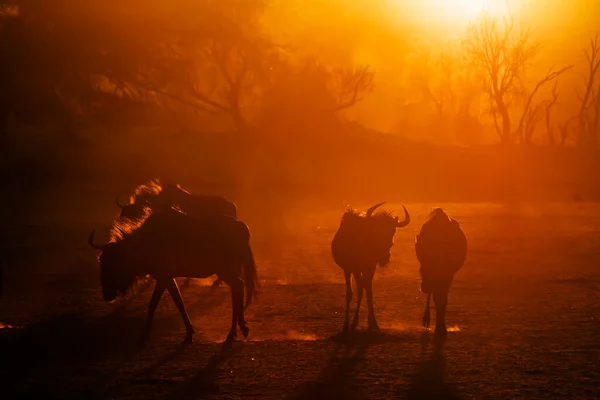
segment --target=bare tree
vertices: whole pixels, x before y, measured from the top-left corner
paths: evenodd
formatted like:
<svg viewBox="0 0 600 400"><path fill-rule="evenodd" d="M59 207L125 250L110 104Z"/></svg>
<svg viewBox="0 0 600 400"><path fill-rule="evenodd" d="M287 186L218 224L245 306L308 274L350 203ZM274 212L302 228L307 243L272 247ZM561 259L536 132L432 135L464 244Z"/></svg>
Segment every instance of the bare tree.
<svg viewBox="0 0 600 400"><path fill-rule="evenodd" d="M497 132L500 137L502 143L528 142L540 118L540 105L532 106L532 100L541 87L545 84L555 79L572 67L571 66L555 71L551 69L543 78L538 81L529 95L524 96L526 100L515 130L513 130L509 108L514 105L516 97L523 96L525 92L525 72L532 62L539 48L538 44L532 41L528 30L515 27L514 17L510 15L501 19L495 18L488 14L483 14L479 21L470 27L468 37L463 43L469 60L473 66L481 70L485 76L484 89L490 99L491 105L491 111Z"/></svg>
<svg viewBox="0 0 600 400"><path fill-rule="evenodd" d="M584 50L585 58L586 56L588 70L586 76L584 77L585 89L583 96L579 96L581 102L578 117L579 128L578 145L582 146L589 142L595 145L597 140L597 116L591 126L590 124L589 111L594 105L594 98L595 82L600 66L600 38L598 32L590 41L588 49Z"/></svg>
<svg viewBox="0 0 600 400"><path fill-rule="evenodd" d="M565 72L574 66L568 66L556 71L550 70L542 79L538 81L534 88L527 97L518 125L515 132L518 136L521 143L530 144L533 136L533 132L542 117L541 113L544 103L543 101L532 107L532 101L535 95L544 84L554 80L557 82L558 77ZM556 85L555 83L554 92L556 91Z"/></svg>
<svg viewBox="0 0 600 400"><path fill-rule="evenodd" d="M364 65L353 68L334 68L330 73L330 86L337 103L337 110L339 111L347 109L353 106L362 99L361 95L374 89L374 73L368 65Z"/></svg>
<svg viewBox="0 0 600 400"><path fill-rule="evenodd" d="M569 137L570 130L571 124L575 122L577 120L577 116L572 116L565 121L561 123L558 124L558 126L560 134L560 144L562 147L566 146L567 141Z"/></svg>
<svg viewBox="0 0 600 400"><path fill-rule="evenodd" d="M497 131L503 144L513 142L509 109L510 97L520 90L521 80L528 64L532 59L538 48L537 44L531 42L529 32L525 30L517 30L512 16L500 20L488 14L483 14L479 21L470 27L467 39L463 43L469 59L471 63L485 74L484 89L493 103L492 110L497 127L501 126ZM497 117L496 112L501 117L499 122Z"/></svg>
<svg viewBox="0 0 600 400"><path fill-rule="evenodd" d="M454 107L453 82L455 73L454 69L456 60L447 52L443 51L438 55L433 55L431 48L424 46L418 46L411 55L413 67L410 71L410 82L413 86L414 90L425 99L433 104L439 116L441 116L450 108Z"/></svg>
<svg viewBox="0 0 600 400"><path fill-rule="evenodd" d="M594 117L592 129L593 142L596 146L598 139L599 134L600 136L600 82L597 86L595 100Z"/></svg>
<svg viewBox="0 0 600 400"><path fill-rule="evenodd" d="M544 111L546 131L548 138L548 144L552 146L556 145L556 139L554 135L554 127L551 121L551 116L552 110L556 105L559 95L557 90L558 80L557 78L553 87L552 94L552 98L545 103L544 107Z"/></svg>

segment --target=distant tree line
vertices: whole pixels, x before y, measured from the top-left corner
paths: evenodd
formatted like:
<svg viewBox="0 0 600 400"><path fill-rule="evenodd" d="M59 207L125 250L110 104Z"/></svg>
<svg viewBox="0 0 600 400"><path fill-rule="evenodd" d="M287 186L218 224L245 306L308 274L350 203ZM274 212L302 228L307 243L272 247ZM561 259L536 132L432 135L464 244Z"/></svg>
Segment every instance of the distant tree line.
<svg viewBox="0 0 600 400"><path fill-rule="evenodd" d="M120 126L127 124L167 124L183 115L196 114L219 116L242 136L267 129L295 131L308 131L320 124L323 130L335 130L342 118L341 112L354 106L375 89L375 71L367 65L329 65L302 52L291 43L277 43L265 30L260 19L269 2L265 0L199 0L192 2L145 2L143 7L131 0L111 3L95 0L74 4L71 0L56 0L51 3L29 0L16 0L0 7L0 140L5 141L9 119L14 117L22 123L54 130L63 135L75 135L78 129L89 125ZM459 129L483 115L488 117L501 143L508 145L542 143L597 148L600 125L600 44L598 35L592 38L584 53L589 66L579 94L579 105L574 115L557 117L556 109L560 98L557 83L573 66L561 64L534 80L528 73L541 49L528 30L521 27L510 17L500 19L485 15L470 27L459 51L446 51L435 57L429 50L412 54L422 58L410 76L410 92L416 92L441 117L453 119Z"/></svg>

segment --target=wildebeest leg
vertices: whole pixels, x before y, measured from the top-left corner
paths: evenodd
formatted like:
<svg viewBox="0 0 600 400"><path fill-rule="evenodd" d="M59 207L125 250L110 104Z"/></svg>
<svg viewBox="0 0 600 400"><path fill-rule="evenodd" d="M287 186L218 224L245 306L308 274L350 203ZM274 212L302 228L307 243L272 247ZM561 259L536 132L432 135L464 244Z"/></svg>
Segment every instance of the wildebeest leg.
<svg viewBox="0 0 600 400"><path fill-rule="evenodd" d="M217 280L215 280L211 286L211 292L218 288L221 285L222 281L220 277L218 277Z"/></svg>
<svg viewBox="0 0 600 400"><path fill-rule="evenodd" d="M160 280L156 280L156 284L150 300L149 302L147 319L145 332L142 338L143 341L146 341L149 337L151 327L153 319L154 314L159 302L162 295L166 287L164 281Z"/></svg>
<svg viewBox="0 0 600 400"><path fill-rule="evenodd" d="M351 277L351 273L349 272L344 271L344 275L346 284L346 307L344 324L343 329L343 333L347 333L349 329L349 318L350 304L352 300L352 296Z"/></svg>
<svg viewBox="0 0 600 400"><path fill-rule="evenodd" d="M430 322L430 305L431 293L427 293L427 299L423 317L422 319L423 325L425 328L429 328Z"/></svg>
<svg viewBox="0 0 600 400"><path fill-rule="evenodd" d="M440 334L445 334L447 331L445 320L446 309L448 297L448 290L441 290L439 291L434 291L433 298L435 303L436 311L436 322L435 333Z"/></svg>
<svg viewBox="0 0 600 400"><path fill-rule="evenodd" d="M353 273L353 275L357 284L357 306L355 315L351 326L352 330L356 329L359 323L359 312L362 300L364 287L362 274L358 272L359 273Z"/></svg>
<svg viewBox="0 0 600 400"><path fill-rule="evenodd" d="M375 267L373 269L363 274L363 284L365 288L367 300L368 308L368 326L370 330L381 331L377 323L374 312L373 299L372 283L375 271Z"/></svg>
<svg viewBox="0 0 600 400"><path fill-rule="evenodd" d="M226 340L227 342L231 341L237 337L237 325L240 324L240 327L245 326L245 321L242 323L240 319L243 321L244 317L243 316L243 282L240 278L235 278L226 280L226 283L230 286L232 303L232 321L231 328ZM245 329L242 328L244 335L247 336L248 332L247 328Z"/></svg>
<svg viewBox="0 0 600 400"><path fill-rule="evenodd" d="M239 326L245 338L247 338L249 333L249 329L245 320L244 311L244 283L242 279L238 279L239 284L239 288L236 289L236 305L238 310L237 315L238 326Z"/></svg>
<svg viewBox="0 0 600 400"><path fill-rule="evenodd" d="M186 328L186 333L185 342L191 342L193 333L195 333L194 329L185 308L181 294L176 282L174 278L166 282L166 286L171 296L173 301L178 309L183 320Z"/></svg>

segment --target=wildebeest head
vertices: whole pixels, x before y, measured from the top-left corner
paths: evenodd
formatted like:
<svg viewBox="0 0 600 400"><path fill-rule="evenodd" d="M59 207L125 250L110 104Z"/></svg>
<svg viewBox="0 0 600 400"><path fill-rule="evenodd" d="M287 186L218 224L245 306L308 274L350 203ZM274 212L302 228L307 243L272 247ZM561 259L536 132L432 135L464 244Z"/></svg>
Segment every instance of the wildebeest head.
<svg viewBox="0 0 600 400"><path fill-rule="evenodd" d="M94 244L94 232L92 232L89 238L89 244L94 248L102 251L99 257L101 283L103 299L107 302L115 300L118 295L125 295L135 281L135 276L131 270L131 263L127 262L127 250L124 246L122 241L111 242L101 245Z"/></svg>
<svg viewBox="0 0 600 400"><path fill-rule="evenodd" d="M385 203L385 202L374 205L366 211L366 219L369 226L367 239L374 250L377 258L379 266L385 266L390 262L391 256L391 251L394 241L394 237L397 228L404 227L410 223L410 215L404 206L405 217L403 221L399 221L398 216L392 216L391 212L387 211L382 211L373 215L373 211Z"/></svg>
<svg viewBox="0 0 600 400"><path fill-rule="evenodd" d="M375 210L386 202L382 202L375 205L369 208L364 216L353 210L348 210L344 215L336 236L345 237L349 239L347 243L349 247L345 251L361 251L360 258L364 257L368 260L375 260L381 266L386 266L389 262L391 258L391 249L393 245L395 232L397 228L407 226L410 222L410 215L404 206L405 218L401 221L389 211L381 211L374 214ZM360 250L350 248L357 245L360 246Z"/></svg>

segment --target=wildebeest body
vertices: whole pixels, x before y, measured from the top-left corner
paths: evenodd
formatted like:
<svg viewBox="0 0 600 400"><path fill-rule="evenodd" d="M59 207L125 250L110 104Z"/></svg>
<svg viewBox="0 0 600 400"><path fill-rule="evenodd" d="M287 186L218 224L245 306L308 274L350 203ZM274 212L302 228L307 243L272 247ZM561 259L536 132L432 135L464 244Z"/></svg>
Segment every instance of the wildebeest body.
<svg viewBox="0 0 600 400"><path fill-rule="evenodd" d="M445 317L449 291L455 274L465 262L467 253L467 240L458 222L450 218L441 208L437 208L432 211L429 220L425 222L415 241L415 249L417 257L421 265L419 271L422 279L421 284L421 291L428 294L423 321L424 326L428 327L430 320L429 303L432 294L436 307L436 332L443 333L447 332Z"/></svg>
<svg viewBox="0 0 600 400"><path fill-rule="evenodd" d="M192 217L201 217L217 215L226 215L237 219L237 207L233 202L229 201L221 196L211 195L193 195L178 185L170 183L163 185L157 180L153 180L146 184L138 186L134 192L131 203L124 205L119 204L117 197L117 203L122 209L120 215L120 219L128 219L134 221L138 221L145 218L148 208L154 213L165 212L170 212L174 206ZM212 285L213 290L222 284L219 277ZM189 278L185 280L184 286L190 283Z"/></svg>
<svg viewBox="0 0 600 400"><path fill-rule="evenodd" d="M136 270L136 275L149 274L153 276L170 277L185 277L204 278L215 274L215 266L238 261L245 256L240 249L245 249L249 242L249 231L246 225L242 222L226 216L192 217L173 211L152 214L135 234L123 239L131 249L131 257L129 261Z"/></svg>
<svg viewBox="0 0 600 400"><path fill-rule="evenodd" d="M150 302L148 314L148 333L154 312L162 294L165 289L169 291L184 320L188 332L187 339L191 340L193 329L174 278L179 277L204 278L215 274L231 287L233 308L232 326L228 339L232 339L236 334L236 322L240 327L246 337L249 331L245 323L243 310L244 284L246 288L246 306L250 304L258 284L254 259L249 243L250 235L248 227L242 222L232 217L224 215L217 215L202 217L193 217L174 210L151 214L142 224L131 232L123 232L122 238L102 246L93 244L93 232L90 238L90 245L103 250L99 258L101 269L101 278L104 301L112 301L120 294L125 294L138 277L150 275L156 279L156 286Z"/></svg>
<svg viewBox="0 0 600 400"><path fill-rule="evenodd" d="M332 256L337 265L343 270L346 284L346 309L343 329L345 333L350 329L349 318L349 309L352 298L351 277L355 278L358 294L356 312L352 324L352 329L357 328L359 311L364 290L367 297L369 329L379 330L374 313L373 304L372 282L377 266L386 266L390 261L394 235L397 228L404 227L410 223L410 215L404 207L405 217L404 221L400 221L388 212L380 212L373 215L373 211L385 203L379 203L368 209L364 216L353 210L348 210L342 217L339 228L334 235L331 245Z"/></svg>
<svg viewBox="0 0 600 400"><path fill-rule="evenodd" d="M448 218L439 217L436 219L432 219L425 222L419 234L416 239L415 246L416 254L421 266L421 273L424 283L425 292L433 291L429 287L436 287L436 285L450 285L453 276L462 266L466 260L467 248L466 237L461 229L459 224L456 220ZM430 285L429 281L434 281Z"/></svg>

